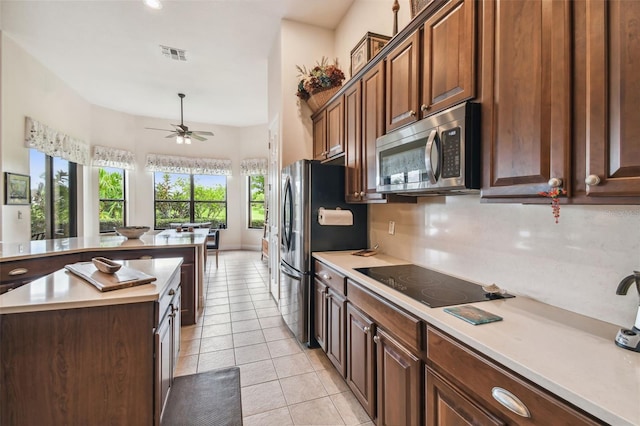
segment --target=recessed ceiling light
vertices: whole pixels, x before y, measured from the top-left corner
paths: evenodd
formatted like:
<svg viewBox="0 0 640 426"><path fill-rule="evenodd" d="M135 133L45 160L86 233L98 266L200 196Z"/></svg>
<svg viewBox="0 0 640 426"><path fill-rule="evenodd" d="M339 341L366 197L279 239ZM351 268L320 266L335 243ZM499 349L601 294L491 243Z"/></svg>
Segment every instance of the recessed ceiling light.
<svg viewBox="0 0 640 426"><path fill-rule="evenodd" d="M163 6L162 5L160 1L161 0L143 0L146 5L151 8L157 10L162 9Z"/></svg>

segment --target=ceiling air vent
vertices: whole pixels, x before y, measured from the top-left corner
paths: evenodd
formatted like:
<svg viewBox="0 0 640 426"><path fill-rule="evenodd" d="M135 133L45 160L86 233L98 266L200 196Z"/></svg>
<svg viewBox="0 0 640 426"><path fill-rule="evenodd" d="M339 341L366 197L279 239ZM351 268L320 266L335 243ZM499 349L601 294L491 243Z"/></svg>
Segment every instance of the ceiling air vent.
<svg viewBox="0 0 640 426"><path fill-rule="evenodd" d="M166 46L160 45L162 52L163 55L168 58L173 60L180 61L186 61L186 51L181 49L174 48Z"/></svg>

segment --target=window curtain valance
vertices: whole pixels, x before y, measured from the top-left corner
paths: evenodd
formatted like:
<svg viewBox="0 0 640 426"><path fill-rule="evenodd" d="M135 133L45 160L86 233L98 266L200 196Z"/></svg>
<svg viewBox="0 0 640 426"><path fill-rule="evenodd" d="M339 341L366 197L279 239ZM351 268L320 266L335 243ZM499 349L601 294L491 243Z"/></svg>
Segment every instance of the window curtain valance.
<svg viewBox="0 0 640 426"><path fill-rule="evenodd" d="M241 174L249 176L254 175L268 175L268 160L265 158L254 158L252 159L246 159L241 161Z"/></svg>
<svg viewBox="0 0 640 426"><path fill-rule="evenodd" d="M221 175L231 176L231 160L220 159L195 158L171 156L155 154L147 154L145 170L155 172L181 173L190 174Z"/></svg>
<svg viewBox="0 0 640 426"><path fill-rule="evenodd" d="M57 157L82 165L88 165L90 162L89 146L85 142L71 137L29 117L26 117L25 134L25 146L29 148L33 148L50 156Z"/></svg>
<svg viewBox="0 0 640 426"><path fill-rule="evenodd" d="M95 167L110 167L131 170L135 169L135 156L133 152L125 150L101 146L94 146L93 151L92 165Z"/></svg>

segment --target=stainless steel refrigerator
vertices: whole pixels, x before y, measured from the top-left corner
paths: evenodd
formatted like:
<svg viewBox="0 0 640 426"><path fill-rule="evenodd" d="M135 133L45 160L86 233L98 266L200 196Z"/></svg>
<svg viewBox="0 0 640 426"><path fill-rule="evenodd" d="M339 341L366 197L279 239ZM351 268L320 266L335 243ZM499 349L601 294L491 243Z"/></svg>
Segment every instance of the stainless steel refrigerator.
<svg viewBox="0 0 640 426"><path fill-rule="evenodd" d="M367 205L345 203L345 167L338 165L328 165L309 160L300 160L285 167L282 171L281 239L280 288L279 309L285 321L300 342L315 346L312 330L313 324L312 300L313 272L312 253L318 251L361 249L367 247ZM344 226L336 225L319 225L318 212L321 207L328 209L340 208L350 210L353 214L353 225Z"/></svg>

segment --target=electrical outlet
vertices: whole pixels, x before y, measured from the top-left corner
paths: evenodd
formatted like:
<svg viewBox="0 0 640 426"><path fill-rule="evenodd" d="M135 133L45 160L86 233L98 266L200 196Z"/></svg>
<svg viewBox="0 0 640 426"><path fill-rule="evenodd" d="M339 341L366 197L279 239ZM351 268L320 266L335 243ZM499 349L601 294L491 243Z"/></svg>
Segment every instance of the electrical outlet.
<svg viewBox="0 0 640 426"><path fill-rule="evenodd" d="M390 235L394 235L395 233L395 222L393 221L389 221L389 225L388 232Z"/></svg>

